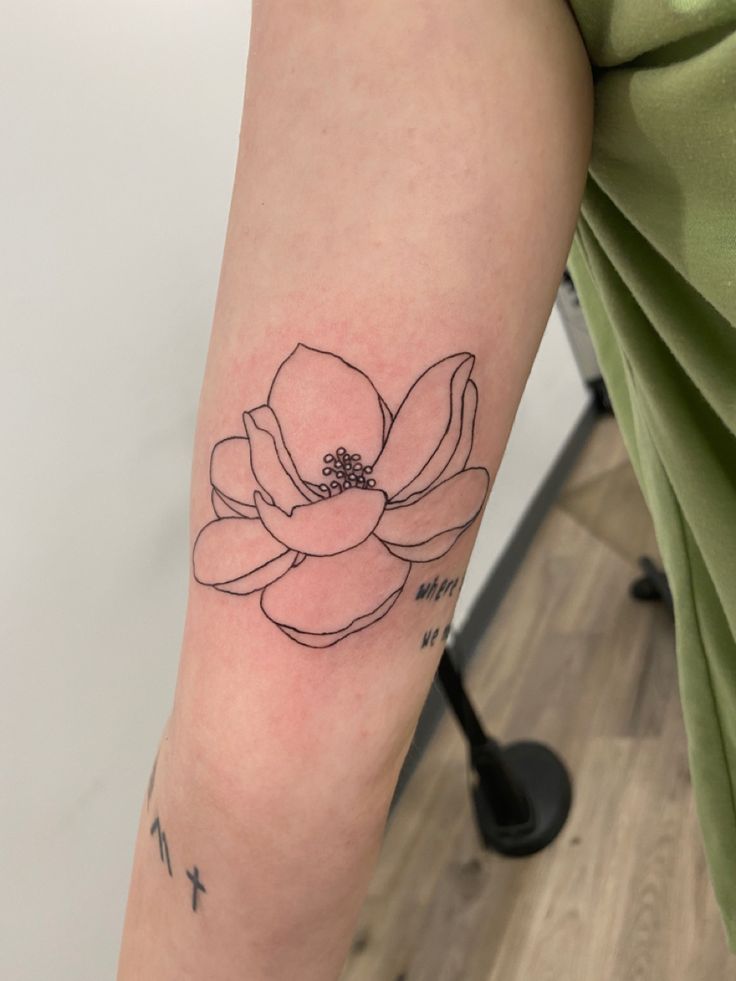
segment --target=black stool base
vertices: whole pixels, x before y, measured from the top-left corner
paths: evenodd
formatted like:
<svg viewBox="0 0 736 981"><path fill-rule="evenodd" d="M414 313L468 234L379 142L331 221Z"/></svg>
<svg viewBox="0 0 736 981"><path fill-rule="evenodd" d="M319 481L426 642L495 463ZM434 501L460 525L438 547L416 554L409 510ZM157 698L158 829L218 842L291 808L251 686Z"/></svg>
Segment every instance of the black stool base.
<svg viewBox="0 0 736 981"><path fill-rule="evenodd" d="M642 556L638 562L643 574L631 583L629 590L631 597L641 602L650 602L661 601L674 617L674 604L665 572L661 569L648 557Z"/></svg>
<svg viewBox="0 0 736 981"><path fill-rule="evenodd" d="M507 816L499 815L495 801L494 787L491 779L485 779L482 751L473 753L474 777L473 798L478 828L485 847L507 856L520 857L533 854L547 847L557 836L565 824L572 802L572 786L569 774L562 760L548 747L540 743L529 741L520 741L503 747L493 746L493 755L500 755L515 784L524 795L528 804L527 813L521 821L509 824Z"/></svg>

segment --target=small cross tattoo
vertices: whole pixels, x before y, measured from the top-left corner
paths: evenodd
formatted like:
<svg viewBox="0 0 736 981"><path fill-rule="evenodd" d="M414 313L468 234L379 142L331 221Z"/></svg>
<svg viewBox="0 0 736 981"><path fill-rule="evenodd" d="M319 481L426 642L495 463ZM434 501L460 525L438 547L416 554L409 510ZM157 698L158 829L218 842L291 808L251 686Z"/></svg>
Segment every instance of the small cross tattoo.
<svg viewBox="0 0 736 981"><path fill-rule="evenodd" d="M198 892L206 893L206 888L200 880L198 867L195 865L191 871L187 870L186 874L192 883L192 908L196 913L198 904Z"/></svg>
<svg viewBox="0 0 736 981"><path fill-rule="evenodd" d="M150 829L150 834L158 833L158 838L159 848L161 861L166 863L169 875L173 877L167 840L165 832L162 831L159 818L157 816Z"/></svg>

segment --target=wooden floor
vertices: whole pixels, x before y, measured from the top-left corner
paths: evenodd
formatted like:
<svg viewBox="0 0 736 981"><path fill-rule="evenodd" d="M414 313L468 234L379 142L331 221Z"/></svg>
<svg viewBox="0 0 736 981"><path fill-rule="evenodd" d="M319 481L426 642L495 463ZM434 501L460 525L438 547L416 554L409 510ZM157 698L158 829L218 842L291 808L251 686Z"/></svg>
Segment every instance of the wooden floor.
<svg viewBox="0 0 736 981"><path fill-rule="evenodd" d="M512 860L485 853L478 845L469 808L463 743L450 717L445 717L394 813L342 981L707 981L736 980L736 959L728 953L705 868L693 807L677 686L672 624L662 606L635 603L627 593L638 553L655 551L649 519L613 421L600 422L558 501L544 522L468 673L469 688L494 733L506 740L529 736L547 741L563 754L575 777L575 800L568 824L551 849L528 859Z"/></svg>

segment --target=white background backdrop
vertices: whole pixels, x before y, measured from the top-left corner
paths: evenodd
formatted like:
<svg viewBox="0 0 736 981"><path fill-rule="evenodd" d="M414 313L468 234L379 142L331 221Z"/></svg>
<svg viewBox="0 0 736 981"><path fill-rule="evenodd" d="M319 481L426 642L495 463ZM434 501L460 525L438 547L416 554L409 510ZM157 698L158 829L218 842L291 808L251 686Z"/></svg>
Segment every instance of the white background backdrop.
<svg viewBox="0 0 736 981"><path fill-rule="evenodd" d="M220 258L237 143L249 17L247 0L203 4L184 0L26 1L5 6L0 44L1 188L0 273L3 562L0 571L2 618L2 865L0 881L0 977L9 981L101 981L113 975L135 828L148 770L173 689L188 570L186 523L191 440ZM528 387L461 598L461 617L583 408L586 398L559 322L553 318Z"/></svg>

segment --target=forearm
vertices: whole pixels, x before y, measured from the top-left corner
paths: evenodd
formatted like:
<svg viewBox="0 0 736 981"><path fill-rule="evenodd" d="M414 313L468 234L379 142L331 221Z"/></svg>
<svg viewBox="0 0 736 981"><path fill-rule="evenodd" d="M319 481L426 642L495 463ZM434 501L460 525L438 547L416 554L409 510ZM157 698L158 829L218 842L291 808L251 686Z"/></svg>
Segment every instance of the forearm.
<svg viewBox="0 0 736 981"><path fill-rule="evenodd" d="M121 981L194 977L324 981L338 974L378 845L395 780L442 648L423 639L449 624L462 577L488 484L499 463L521 392L562 271L584 176L589 128L589 82L573 26L562 4L413 2L403 5L272 4L255 7L245 113L228 236L195 443L192 491L193 573L175 704L144 806L120 970ZM337 473L338 448L360 457L355 484ZM449 582L440 601L420 599L420 585L435 578Z"/></svg>

